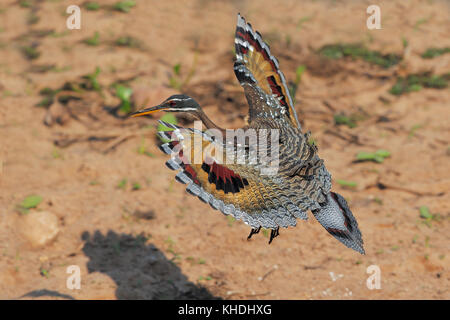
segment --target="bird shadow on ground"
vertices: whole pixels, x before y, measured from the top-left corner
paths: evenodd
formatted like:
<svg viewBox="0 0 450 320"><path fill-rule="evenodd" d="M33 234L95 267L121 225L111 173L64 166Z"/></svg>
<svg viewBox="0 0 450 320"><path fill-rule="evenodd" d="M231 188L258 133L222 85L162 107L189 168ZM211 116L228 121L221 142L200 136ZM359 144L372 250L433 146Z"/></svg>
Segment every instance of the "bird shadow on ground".
<svg viewBox="0 0 450 320"><path fill-rule="evenodd" d="M117 284L116 295L117 299L221 299L212 294L205 288L188 281L187 277L183 275L179 267L171 261L156 247L152 244L148 244L147 238L141 235L135 236L127 234L120 234L110 231L105 235L96 230L94 233L84 232L81 237L85 242L83 249L84 254L90 259L87 265L88 273L100 272L109 276Z"/></svg>

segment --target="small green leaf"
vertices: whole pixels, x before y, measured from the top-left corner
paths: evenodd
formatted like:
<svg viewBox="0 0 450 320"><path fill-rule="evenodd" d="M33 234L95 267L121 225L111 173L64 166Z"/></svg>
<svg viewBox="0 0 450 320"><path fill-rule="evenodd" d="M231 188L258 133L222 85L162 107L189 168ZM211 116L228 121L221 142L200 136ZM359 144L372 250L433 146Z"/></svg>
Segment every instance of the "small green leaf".
<svg viewBox="0 0 450 320"><path fill-rule="evenodd" d="M414 84L409 87L409 91L412 92L420 91L422 88L423 87L419 84Z"/></svg>
<svg viewBox="0 0 450 320"><path fill-rule="evenodd" d="M141 185L139 183L135 182L134 184L133 182L132 190L140 190L141 189Z"/></svg>
<svg viewBox="0 0 450 320"><path fill-rule="evenodd" d="M346 125L351 128L353 128L357 126L355 121L350 117L346 116L342 114L335 114L334 116L334 120L336 125Z"/></svg>
<svg viewBox="0 0 450 320"><path fill-rule="evenodd" d="M357 187L357 182L351 181L341 180L337 180L336 182L341 185L347 187Z"/></svg>
<svg viewBox="0 0 450 320"><path fill-rule="evenodd" d="M403 48L409 47L408 46L409 42L408 41L406 38L407 37L402 37L402 42Z"/></svg>
<svg viewBox="0 0 450 320"><path fill-rule="evenodd" d="M32 195L27 197L22 201L21 206L22 208L27 209L34 208L38 206L42 201L42 197L37 195Z"/></svg>
<svg viewBox="0 0 450 320"><path fill-rule="evenodd" d="M85 89L90 90L100 91L101 87L99 83L97 78L101 71L100 67L97 66L94 72L95 73L84 75L83 78L89 81L88 82L87 84L83 84L85 88Z"/></svg>
<svg viewBox="0 0 450 320"><path fill-rule="evenodd" d="M132 93L132 89L119 85L118 87L117 85L116 93L120 100L121 99L122 101L126 101L130 99Z"/></svg>
<svg viewBox="0 0 450 320"><path fill-rule="evenodd" d="M432 219L433 217L433 216L430 212L427 206L422 206L419 208L420 216L421 218L428 219Z"/></svg>
<svg viewBox="0 0 450 320"><path fill-rule="evenodd" d="M89 38L86 38L84 41L84 43L90 46L95 46L99 45L100 39L100 37L99 32L95 32L93 37Z"/></svg>
<svg viewBox="0 0 450 320"><path fill-rule="evenodd" d="M40 56L41 52L39 52L37 48L32 46L25 46L21 48L21 50L25 57L30 60L36 59Z"/></svg>
<svg viewBox="0 0 450 320"><path fill-rule="evenodd" d="M127 183L127 179L123 179L118 183L117 187L121 189L125 189Z"/></svg>
<svg viewBox="0 0 450 320"><path fill-rule="evenodd" d="M175 65L174 64L173 70L176 75L180 75L181 64L179 63Z"/></svg>
<svg viewBox="0 0 450 320"><path fill-rule="evenodd" d="M130 9L136 5L135 1L121 1L114 4L113 8L115 9L115 10L127 13L131 10Z"/></svg>
<svg viewBox="0 0 450 320"><path fill-rule="evenodd" d="M426 59L430 59L447 53L450 53L450 47L447 47L443 48L430 48L425 51L422 55L422 57Z"/></svg>
<svg viewBox="0 0 450 320"><path fill-rule="evenodd" d="M84 7L89 11L95 11L99 9L100 7L100 5L96 2L88 2L84 4Z"/></svg>
<svg viewBox="0 0 450 320"><path fill-rule="evenodd" d="M299 84L301 79L302 74L305 72L306 68L306 66L304 65L300 65L302 66L297 67L296 72L296 83Z"/></svg>
<svg viewBox="0 0 450 320"><path fill-rule="evenodd" d="M359 152L356 157L358 161L373 161L379 163L381 163L385 160L383 159L390 156L390 152L386 150L378 150L378 151L374 153L372 152Z"/></svg>
<svg viewBox="0 0 450 320"><path fill-rule="evenodd" d="M116 93L117 97L121 100L120 110L123 112L127 113L131 112L131 103L130 99L133 91L132 89L121 85L116 86Z"/></svg>
<svg viewBox="0 0 450 320"><path fill-rule="evenodd" d="M23 0L21 1L20 1L19 5L21 5L19 6L23 8L27 8L31 7L32 4L31 1Z"/></svg>
<svg viewBox="0 0 450 320"><path fill-rule="evenodd" d="M46 277L47 279L49 276L49 272L48 270L41 267L40 269L40 273L41 275Z"/></svg>
<svg viewBox="0 0 450 320"><path fill-rule="evenodd" d="M357 155L357 160L361 161L370 160L374 160L375 155L373 154L375 153L365 152L359 152Z"/></svg>
<svg viewBox="0 0 450 320"><path fill-rule="evenodd" d="M385 158L390 156L391 154L390 152L386 150L381 149L377 151L374 153L378 156Z"/></svg>

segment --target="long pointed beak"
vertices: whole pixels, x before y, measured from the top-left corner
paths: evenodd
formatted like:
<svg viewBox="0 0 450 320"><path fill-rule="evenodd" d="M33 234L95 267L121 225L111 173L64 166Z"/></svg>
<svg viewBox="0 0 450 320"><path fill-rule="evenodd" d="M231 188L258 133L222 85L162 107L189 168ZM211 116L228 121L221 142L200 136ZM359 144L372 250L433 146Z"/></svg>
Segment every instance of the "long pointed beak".
<svg viewBox="0 0 450 320"><path fill-rule="evenodd" d="M146 108L135 112L130 115L130 117L137 117L146 115L159 111L161 111L168 108L167 106L163 105L157 105L157 106Z"/></svg>

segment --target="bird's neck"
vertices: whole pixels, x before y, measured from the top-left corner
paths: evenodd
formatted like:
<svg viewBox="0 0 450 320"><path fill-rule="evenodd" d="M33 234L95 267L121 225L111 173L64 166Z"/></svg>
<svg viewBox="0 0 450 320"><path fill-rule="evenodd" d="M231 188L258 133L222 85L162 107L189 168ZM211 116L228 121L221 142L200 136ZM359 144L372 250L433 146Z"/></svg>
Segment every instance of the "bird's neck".
<svg viewBox="0 0 450 320"><path fill-rule="evenodd" d="M226 131L226 130L218 126L204 113L202 109L199 109L199 110L195 112L195 114L203 123L207 129L215 129L219 130L223 133L227 132Z"/></svg>

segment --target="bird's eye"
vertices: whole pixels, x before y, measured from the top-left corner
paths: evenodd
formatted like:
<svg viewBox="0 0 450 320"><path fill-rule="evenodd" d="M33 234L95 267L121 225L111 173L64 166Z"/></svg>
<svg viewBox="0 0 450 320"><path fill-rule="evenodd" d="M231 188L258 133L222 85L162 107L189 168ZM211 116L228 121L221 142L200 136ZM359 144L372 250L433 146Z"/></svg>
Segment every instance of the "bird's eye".
<svg viewBox="0 0 450 320"><path fill-rule="evenodd" d="M171 106L175 106L176 103L173 101L169 101L169 105Z"/></svg>

